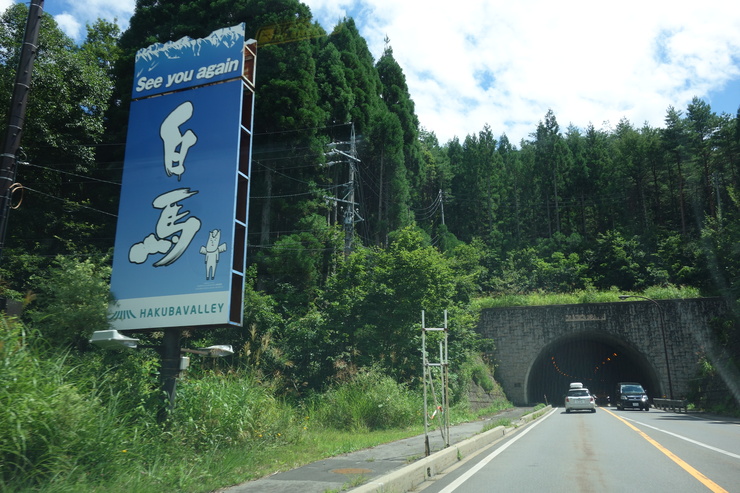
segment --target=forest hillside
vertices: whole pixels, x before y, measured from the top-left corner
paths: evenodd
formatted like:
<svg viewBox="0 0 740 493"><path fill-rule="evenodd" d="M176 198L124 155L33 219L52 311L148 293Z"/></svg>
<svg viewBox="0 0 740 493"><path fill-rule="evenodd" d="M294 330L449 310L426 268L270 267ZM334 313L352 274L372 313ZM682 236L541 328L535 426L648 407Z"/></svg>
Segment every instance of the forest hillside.
<svg viewBox="0 0 740 493"><path fill-rule="evenodd" d="M105 19L88 26L86 40L78 45L62 33L52 17L44 14L16 177L24 194L15 194L0 262L0 294L5 304L0 351L4 407L15 411L0 419L1 481L30 488L51 480L97 489L113 470L131 492L133 475L157 492L163 477L178 476L179 461L220 462L227 447L260 451L288 441L305 446L310 420L353 433L418 424L421 311L428 326L441 326L448 315L452 404L468 419L467 395L472 385L496 393L494 366L480 356L496 344L475 332L480 308L505 300L617 300L618 293L647 293L651 296L722 296L736 307L740 292L740 113L717 115L707 102L695 97L686 108L667 107L662 127L623 120L600 128L583 121L562 127L553 111L546 111L526 139L514 143L491 127L443 143L422 125L390 42L376 61L351 17L325 32L299 0L140 0L125 33ZM195 359L182 380L178 404L167 429L156 421L158 356L152 349L126 353L101 351L88 343L93 331L107 329L111 270L135 52L155 42L199 37L244 21L250 34L264 26L296 24L304 35L299 39L259 47L243 326L184 332L184 347L232 344L236 354L216 361ZM17 2L0 16L0 100L10 101L28 7ZM735 315L717 326L717 339L740 364L740 329ZM723 389L711 364L705 361L699 384ZM737 406L726 392L713 405L726 410ZM142 345L157 345L162 333L141 334ZM183 490L197 490L203 477L193 472Z"/></svg>
<svg viewBox="0 0 740 493"><path fill-rule="evenodd" d="M377 363L405 381L412 377L414 364L401 362L416 352L421 309L438 318L446 308L460 328L459 343L468 346L475 338L471 302L477 298L530 293L564 293L594 290L640 291L657 286L691 286L704 295L738 299L740 262L740 115L715 114L708 103L696 98L685 108L667 107L663 127L638 126L624 118L612 127L598 129L588 122L563 128L549 110L527 138L516 144L486 125L480 132L443 143L420 125L400 66L389 43L376 61L350 17L326 32L312 20L310 10L298 0L217 2L192 1L140 2L125 33L104 19L89 27L87 39L78 47L60 31L51 17L44 15L18 175L25 189L24 199L11 214L0 268L6 297L30 301L30 313L50 302L48 273L77 261L105 273L111 260L135 53L143 45L186 37L203 37L218 28L243 21L250 33L270 25L299 22L304 38L259 47L247 259L250 274L245 329L192 334L195 339L228 339L243 348L255 344L263 348L258 367L316 389L346 363L358 368ZM3 14L0 35L3 50L0 92L9 99L27 8L16 4ZM63 342L85 350L94 324L64 331ZM256 351L243 349L242 358L253 359ZM342 199L352 195L355 205L348 209Z"/></svg>

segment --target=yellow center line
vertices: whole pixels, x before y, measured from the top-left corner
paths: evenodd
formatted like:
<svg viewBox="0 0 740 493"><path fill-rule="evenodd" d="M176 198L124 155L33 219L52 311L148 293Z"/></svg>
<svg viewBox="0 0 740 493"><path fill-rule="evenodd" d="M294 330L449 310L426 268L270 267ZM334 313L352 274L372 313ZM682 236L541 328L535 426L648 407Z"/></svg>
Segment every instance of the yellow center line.
<svg viewBox="0 0 740 493"><path fill-rule="evenodd" d="M602 407L602 409L621 421L635 431L669 458L703 484L710 490L715 493L729 493L729 492L712 481L707 477L657 442L645 433L626 420L615 414L607 409Z"/></svg>

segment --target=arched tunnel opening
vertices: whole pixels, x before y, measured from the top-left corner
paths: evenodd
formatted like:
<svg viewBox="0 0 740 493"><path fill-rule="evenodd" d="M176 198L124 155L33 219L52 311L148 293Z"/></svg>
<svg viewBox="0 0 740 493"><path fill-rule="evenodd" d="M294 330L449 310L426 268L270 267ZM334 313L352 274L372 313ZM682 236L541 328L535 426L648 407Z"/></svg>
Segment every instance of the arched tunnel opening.
<svg viewBox="0 0 740 493"><path fill-rule="evenodd" d="M550 344L542 350L530 369L527 381L527 398L529 403L546 402L555 406L562 406L565 395L571 382L580 382L596 396L598 405L614 404L614 389L618 382L628 381L641 383L646 390L650 398L661 395L660 383L653 366L643 355L615 337L599 333L581 333L564 337Z"/></svg>

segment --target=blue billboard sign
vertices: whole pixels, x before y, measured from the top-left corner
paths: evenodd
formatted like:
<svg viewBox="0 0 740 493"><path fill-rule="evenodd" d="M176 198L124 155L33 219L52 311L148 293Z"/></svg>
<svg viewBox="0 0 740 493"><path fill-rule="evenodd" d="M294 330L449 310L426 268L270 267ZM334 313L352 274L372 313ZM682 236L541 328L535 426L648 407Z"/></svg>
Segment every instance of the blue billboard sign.
<svg viewBox="0 0 740 493"><path fill-rule="evenodd" d="M117 330L226 324L230 322L229 314L232 289L232 260L235 248L243 248L243 242L234 239L236 212L243 85L241 79L132 102L116 238L111 289L117 301L111 312L111 322Z"/></svg>
<svg viewBox="0 0 740 493"><path fill-rule="evenodd" d="M241 325L243 314L243 290L245 266L256 51L256 41L244 39L244 24L214 31L208 38L155 44L138 52L127 140L110 290L115 299L108 312L112 328L122 330Z"/></svg>
<svg viewBox="0 0 740 493"><path fill-rule="evenodd" d="M217 30L205 38L195 39L184 37L179 40L154 44L137 52L135 60L135 71L132 98L137 99L150 96L228 80L242 76L243 71L245 38L245 23Z"/></svg>

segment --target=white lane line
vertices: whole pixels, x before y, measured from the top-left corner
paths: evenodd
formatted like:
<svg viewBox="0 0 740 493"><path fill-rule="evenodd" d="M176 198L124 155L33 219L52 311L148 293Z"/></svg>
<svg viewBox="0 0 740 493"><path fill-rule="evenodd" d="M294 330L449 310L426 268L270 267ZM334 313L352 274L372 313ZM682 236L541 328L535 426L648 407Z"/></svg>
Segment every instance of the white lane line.
<svg viewBox="0 0 740 493"><path fill-rule="evenodd" d="M521 438L554 413L559 408L553 408L550 412L543 417L538 419L519 434L502 446L484 458L478 463L450 484L440 491L440 493L452 493L471 477L478 472L491 461L515 442Z"/></svg>
<svg viewBox="0 0 740 493"><path fill-rule="evenodd" d="M736 459L740 459L740 455L706 444L672 432L653 426L652 426L640 421L622 416L626 420L636 423L642 426L656 430L686 441L691 443L708 449L728 456Z"/></svg>

